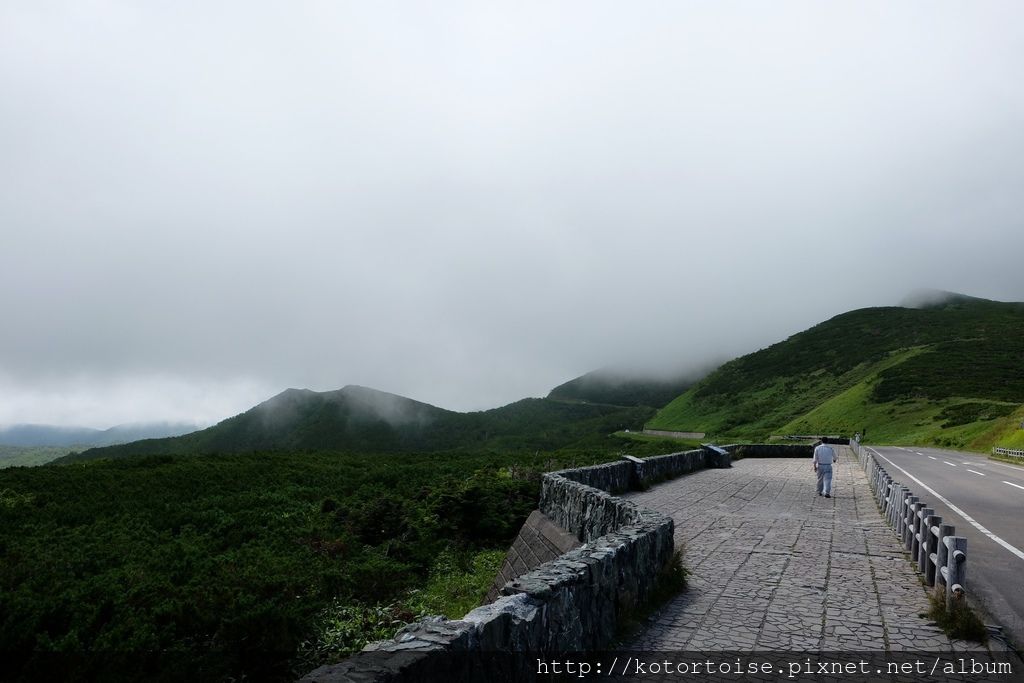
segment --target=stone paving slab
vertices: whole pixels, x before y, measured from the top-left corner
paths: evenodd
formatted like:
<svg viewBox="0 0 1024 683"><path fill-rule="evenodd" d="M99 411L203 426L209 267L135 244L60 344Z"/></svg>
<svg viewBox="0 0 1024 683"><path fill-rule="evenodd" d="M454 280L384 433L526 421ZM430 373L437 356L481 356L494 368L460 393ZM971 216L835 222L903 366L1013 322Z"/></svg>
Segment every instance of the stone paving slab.
<svg viewBox="0 0 1024 683"><path fill-rule="evenodd" d="M891 530L881 518L861 467L850 449L840 447L833 498L817 497L810 459L745 459L734 462L731 469L704 470L628 496L633 501L674 517L676 547L685 547L685 563L691 572L689 589L661 609L626 649L647 651L766 650L908 651L913 650L956 652L972 646L950 641L938 627L922 616L929 608L926 590Z"/></svg>

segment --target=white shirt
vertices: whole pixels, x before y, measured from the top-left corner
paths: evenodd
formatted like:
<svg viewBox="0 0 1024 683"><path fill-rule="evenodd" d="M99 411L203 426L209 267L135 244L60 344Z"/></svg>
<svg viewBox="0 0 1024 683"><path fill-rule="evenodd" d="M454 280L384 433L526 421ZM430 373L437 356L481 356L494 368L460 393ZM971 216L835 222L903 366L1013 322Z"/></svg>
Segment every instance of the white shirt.
<svg viewBox="0 0 1024 683"><path fill-rule="evenodd" d="M835 452L828 444L819 444L814 450L813 457L814 463L819 465L824 464L832 465L836 458Z"/></svg>

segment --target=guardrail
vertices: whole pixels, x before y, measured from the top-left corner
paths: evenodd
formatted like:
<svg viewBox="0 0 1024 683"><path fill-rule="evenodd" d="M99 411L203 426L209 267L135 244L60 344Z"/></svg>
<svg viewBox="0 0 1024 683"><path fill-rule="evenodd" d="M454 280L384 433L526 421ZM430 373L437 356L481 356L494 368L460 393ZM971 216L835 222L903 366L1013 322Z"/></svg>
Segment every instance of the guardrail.
<svg viewBox="0 0 1024 683"><path fill-rule="evenodd" d="M919 572L923 575L926 585L933 588L936 597L944 600L947 612L965 598L967 547L967 539L955 535L955 526L942 523L942 517L934 514L934 510L911 492L909 488L894 480L871 452L852 439L851 445L868 477L869 485L883 517L902 542Z"/></svg>
<svg viewBox="0 0 1024 683"><path fill-rule="evenodd" d="M994 454L1018 458L1024 458L1024 450L1001 448L1003 447L994 447L992 452Z"/></svg>

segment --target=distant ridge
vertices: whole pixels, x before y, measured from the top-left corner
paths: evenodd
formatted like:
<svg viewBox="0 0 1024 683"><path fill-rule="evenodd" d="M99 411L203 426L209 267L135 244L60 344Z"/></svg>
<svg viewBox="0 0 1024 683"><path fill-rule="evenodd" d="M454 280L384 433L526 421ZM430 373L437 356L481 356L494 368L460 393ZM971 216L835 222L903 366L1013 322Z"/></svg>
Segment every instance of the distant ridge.
<svg viewBox="0 0 1024 683"><path fill-rule="evenodd" d="M19 424L0 429L0 445L28 447L102 446L125 443L141 439L177 436L197 430L200 426L190 423L151 422L123 424L105 430L82 427L72 427L32 424Z"/></svg>
<svg viewBox="0 0 1024 683"><path fill-rule="evenodd" d="M172 438L142 440L124 445L90 449L55 460L59 463L100 458L121 458L142 455L176 455L273 451L332 450L352 452L426 452L469 448L520 449L556 448L593 438L603 438L614 431L639 427L654 414L651 408L592 405L546 399L525 399L497 409L470 413L457 413L394 394L352 385L326 393L302 389L289 389L240 414L207 429Z"/></svg>
<svg viewBox="0 0 1024 683"><path fill-rule="evenodd" d="M679 372L668 374L664 377L652 377L623 369L606 368L590 372L557 386L548 394L548 398L562 400L573 400L624 406L647 406L661 408L686 390L707 373L707 371Z"/></svg>
<svg viewBox="0 0 1024 683"><path fill-rule="evenodd" d="M899 307L921 309L968 303L1000 303L989 300L943 290L927 289L918 289L909 294L900 302Z"/></svg>

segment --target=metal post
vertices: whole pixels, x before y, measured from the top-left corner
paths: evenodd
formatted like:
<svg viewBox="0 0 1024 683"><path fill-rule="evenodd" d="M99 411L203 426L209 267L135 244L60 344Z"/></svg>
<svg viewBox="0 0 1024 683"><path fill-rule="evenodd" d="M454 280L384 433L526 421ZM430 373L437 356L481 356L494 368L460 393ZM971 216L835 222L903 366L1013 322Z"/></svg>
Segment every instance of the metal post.
<svg viewBox="0 0 1024 683"><path fill-rule="evenodd" d="M887 479L884 490L885 496L884 508L883 509L885 519L887 524L891 525L891 516L892 500L895 494L895 487L891 481Z"/></svg>
<svg viewBox="0 0 1024 683"><path fill-rule="evenodd" d="M953 536L955 533L955 526L948 524L940 524L937 539L935 592L937 597L945 598L946 584L946 571L944 571L948 563L948 549L944 541L947 536Z"/></svg>
<svg viewBox="0 0 1024 683"><path fill-rule="evenodd" d="M912 546L916 508L918 500L918 496L908 496L906 500L906 511L904 517L904 522L902 530L902 539L905 550L911 550Z"/></svg>
<svg viewBox="0 0 1024 683"><path fill-rule="evenodd" d="M939 529L938 528L942 523L942 517L932 514L925 517L924 535L925 545L925 550L921 557L922 567L922 573L925 575L926 585L931 587L936 585L936 565L937 557L933 557L937 552L937 546Z"/></svg>
<svg viewBox="0 0 1024 683"><path fill-rule="evenodd" d="M934 510L925 506L925 504L921 504L917 513L917 530L915 537L914 548L912 552L918 569L923 576L927 571L927 538L930 534L927 524L927 519L934 514Z"/></svg>
<svg viewBox="0 0 1024 683"><path fill-rule="evenodd" d="M886 489L888 493L886 497L886 523L888 523L891 529L893 525L893 508L896 504L896 483L891 478L886 486Z"/></svg>
<svg viewBox="0 0 1024 683"><path fill-rule="evenodd" d="M902 485L898 487L896 496L893 520L893 528L896 533L898 538L902 539L902 523L905 513L905 503L909 493L906 487Z"/></svg>
<svg viewBox="0 0 1024 683"><path fill-rule="evenodd" d="M966 569L965 564L966 560L967 538L958 536L951 536L943 539L944 543L948 547L947 562L947 574L946 607L947 611L952 611L955 602L959 602L963 598Z"/></svg>
<svg viewBox="0 0 1024 683"><path fill-rule="evenodd" d="M918 513L924 504L915 498L911 506L911 514L906 542L906 549L910 552L912 561L917 562L917 542L918 537L920 520Z"/></svg>

